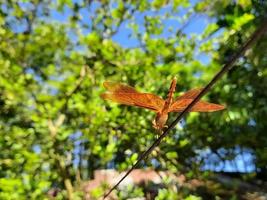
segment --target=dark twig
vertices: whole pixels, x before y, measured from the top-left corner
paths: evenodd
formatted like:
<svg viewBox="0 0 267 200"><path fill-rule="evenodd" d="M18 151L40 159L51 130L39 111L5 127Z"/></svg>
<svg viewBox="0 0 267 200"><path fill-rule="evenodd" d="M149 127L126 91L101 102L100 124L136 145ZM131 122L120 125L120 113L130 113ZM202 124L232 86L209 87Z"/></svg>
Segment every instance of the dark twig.
<svg viewBox="0 0 267 200"><path fill-rule="evenodd" d="M195 18L195 17L199 16L197 14L193 14L187 19L188 20L184 22L178 30L177 30L175 35L178 37L180 37L180 36L185 29L192 23Z"/></svg>
<svg viewBox="0 0 267 200"><path fill-rule="evenodd" d="M59 111L60 112L64 111L68 106L68 103L72 96L74 94L78 91L82 84L85 78L87 71L87 67L89 66L84 66L82 68L81 67L80 76L76 83L74 87L70 92L66 93L65 98L65 103L64 103Z"/></svg>
<svg viewBox="0 0 267 200"><path fill-rule="evenodd" d="M220 78L228 71L232 68L237 59L241 57L251 46L254 43L267 31L267 20L265 19L262 25L257 29L243 46L237 52L223 67L213 78L202 90L190 104L186 107L170 125L160 136L148 149L148 150L141 154L137 161L117 183L104 195L103 199L104 199L109 196L109 195L113 190L117 188L120 183L140 164L141 161L145 158L153 151L155 147L159 145L163 138L167 136L167 135L176 125L189 110L203 97Z"/></svg>

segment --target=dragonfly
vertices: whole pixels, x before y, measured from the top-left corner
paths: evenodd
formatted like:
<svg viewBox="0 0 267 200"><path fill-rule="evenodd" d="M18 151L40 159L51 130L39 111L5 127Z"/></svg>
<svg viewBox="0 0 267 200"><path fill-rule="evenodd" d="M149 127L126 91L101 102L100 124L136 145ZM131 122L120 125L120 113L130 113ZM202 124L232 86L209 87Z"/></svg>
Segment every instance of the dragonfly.
<svg viewBox="0 0 267 200"><path fill-rule="evenodd" d="M117 103L126 105L139 107L151 110L151 111L156 112L156 116L152 123L154 128L158 130L161 130L166 127L166 123L170 112L182 112L194 99L197 95L201 92L202 88L191 89L175 99L173 97L174 93L176 89L176 85L177 79L173 78L170 86L169 91L165 100L155 94L138 92L134 87L129 86L125 84L113 82L106 81L102 84L107 90L108 92L101 94L101 97L106 100L110 100ZM225 106L200 100L188 111L191 112L212 112L221 110L225 109Z"/></svg>

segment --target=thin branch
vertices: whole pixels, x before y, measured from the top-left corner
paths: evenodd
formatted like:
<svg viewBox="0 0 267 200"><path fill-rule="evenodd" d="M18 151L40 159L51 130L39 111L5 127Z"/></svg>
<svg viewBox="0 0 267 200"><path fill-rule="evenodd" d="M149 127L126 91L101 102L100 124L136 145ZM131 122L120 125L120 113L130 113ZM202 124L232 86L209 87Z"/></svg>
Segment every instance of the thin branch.
<svg viewBox="0 0 267 200"><path fill-rule="evenodd" d="M164 132L160 136L148 149L148 150L141 154L141 155L137 161L127 172L103 197L103 199L104 199L109 196L112 191L116 189L121 182L136 168L144 158L145 158L153 151L155 147L159 145L163 138L167 136L167 135L176 125L189 110L202 98L221 77L228 71L232 68L234 64L259 38L263 36L263 35L267 30L267 20L265 19L260 27L254 32L250 38L224 66L202 90L195 98L178 116Z"/></svg>
<svg viewBox="0 0 267 200"><path fill-rule="evenodd" d="M180 36L183 32L193 21L198 15L199 14L194 14L190 15L188 19L183 23L181 27L177 30L175 35L178 37L180 37Z"/></svg>
<svg viewBox="0 0 267 200"><path fill-rule="evenodd" d="M86 76L87 71L87 67L86 65L82 67L80 72L80 76L78 80L77 80L75 85L73 89L65 95L65 103L64 103L59 111L59 112L63 112L68 106L68 103L72 96L74 94L78 91L82 84Z"/></svg>

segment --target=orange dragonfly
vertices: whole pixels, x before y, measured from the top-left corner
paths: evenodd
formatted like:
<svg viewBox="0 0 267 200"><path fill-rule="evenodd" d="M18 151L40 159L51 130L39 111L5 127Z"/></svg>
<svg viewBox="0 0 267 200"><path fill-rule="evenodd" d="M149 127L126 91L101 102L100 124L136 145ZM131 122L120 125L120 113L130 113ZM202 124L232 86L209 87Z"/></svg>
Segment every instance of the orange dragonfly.
<svg viewBox="0 0 267 200"><path fill-rule="evenodd" d="M153 111L157 113L155 118L153 121L153 127L156 129L161 130L164 128L168 118L168 113L173 112L182 112L193 100L201 91L203 88L193 89L186 92L182 95L174 100L173 95L175 91L176 85L176 78L174 78L170 86L168 94L166 100L165 100L158 96L153 94L147 93L140 93L134 88L125 84L110 82L107 81L103 83L104 87L109 91L100 95L104 99L113 101L122 104L126 105L135 106L148 109ZM199 101L191 108L190 112L212 112L221 110L225 108L225 106L217 104L207 102L203 101Z"/></svg>

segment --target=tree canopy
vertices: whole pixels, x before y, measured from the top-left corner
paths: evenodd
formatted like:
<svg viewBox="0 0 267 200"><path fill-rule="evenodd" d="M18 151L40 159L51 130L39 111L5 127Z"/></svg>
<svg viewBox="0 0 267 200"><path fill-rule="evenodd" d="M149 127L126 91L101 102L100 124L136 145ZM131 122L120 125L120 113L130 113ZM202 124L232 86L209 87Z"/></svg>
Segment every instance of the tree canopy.
<svg viewBox="0 0 267 200"><path fill-rule="evenodd" d="M137 159L139 154L147 149L157 137L151 123L155 114L146 110L103 101L99 96L105 90L102 84L105 80L127 83L140 91L154 93L165 98L172 78L177 77L177 95L192 88L203 87L261 24L266 17L267 2L255 0L244 0L232 1L226 0L210 1L168 0L138 1L106 0L96 1L80 0L76 1L66 0L55 1L45 0L1 0L0 6L0 199L48 199L48 191L52 188L60 189L55 199L82 199L84 195L80 188L81 182L91 179L95 169L114 169L121 171L128 169ZM227 171L240 173L244 182L256 179L267 181L267 120L267 89L267 61L266 57L267 39L266 34L240 59L236 65L203 99L226 105L226 110L214 113L190 113L163 142L142 164L142 168L151 168L157 170L168 170L174 173L183 173L189 178L208 178L215 172ZM184 190L177 192L166 183L165 189L161 189L158 193L157 199L205 199L200 193ZM216 193L216 187L211 199L240 198L234 193ZM104 188L100 188L93 194L96 199L103 195ZM131 194L142 195L139 187ZM119 199L127 198L117 191ZM169 122L174 119L175 114L171 114Z"/></svg>

